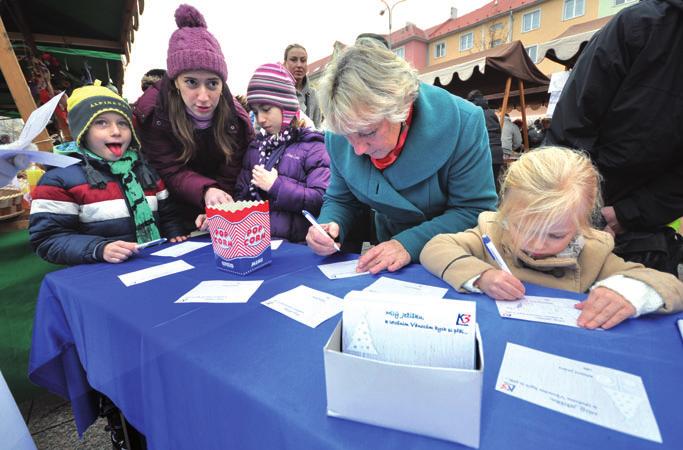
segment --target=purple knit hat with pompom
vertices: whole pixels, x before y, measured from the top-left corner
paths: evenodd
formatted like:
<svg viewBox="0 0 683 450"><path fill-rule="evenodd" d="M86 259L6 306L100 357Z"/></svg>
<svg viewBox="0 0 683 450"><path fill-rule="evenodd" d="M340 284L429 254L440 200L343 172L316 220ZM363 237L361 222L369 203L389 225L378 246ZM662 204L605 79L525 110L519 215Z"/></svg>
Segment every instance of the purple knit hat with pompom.
<svg viewBox="0 0 683 450"><path fill-rule="evenodd" d="M182 4L175 10L175 18L178 29L172 35L169 41L167 57L167 70L169 78L173 79L182 72L194 70L206 70L218 74L224 82L227 82L227 66L220 45L213 35L208 31L205 19L199 11L190 5Z"/></svg>

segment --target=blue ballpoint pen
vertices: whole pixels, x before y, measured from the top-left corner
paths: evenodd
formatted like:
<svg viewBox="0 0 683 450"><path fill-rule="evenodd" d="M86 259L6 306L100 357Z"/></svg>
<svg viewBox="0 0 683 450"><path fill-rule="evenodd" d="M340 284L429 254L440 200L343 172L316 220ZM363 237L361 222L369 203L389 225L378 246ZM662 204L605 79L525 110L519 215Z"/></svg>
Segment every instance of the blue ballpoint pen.
<svg viewBox="0 0 683 450"><path fill-rule="evenodd" d="M489 253L494 260L500 267L504 271L508 273L512 273L495 246L488 235L482 235L482 240L488 253Z"/></svg>
<svg viewBox="0 0 683 450"><path fill-rule="evenodd" d="M320 225L316 220L311 213L305 210L302 210L302 213L307 220L311 223L314 228L324 235L331 237ZM334 248L337 252L341 251L337 243L333 243Z"/></svg>
<svg viewBox="0 0 683 450"><path fill-rule="evenodd" d="M159 239L158 239L139 244L135 247L139 250L152 246L161 244L167 241L167 239L165 238L161 238Z"/></svg>

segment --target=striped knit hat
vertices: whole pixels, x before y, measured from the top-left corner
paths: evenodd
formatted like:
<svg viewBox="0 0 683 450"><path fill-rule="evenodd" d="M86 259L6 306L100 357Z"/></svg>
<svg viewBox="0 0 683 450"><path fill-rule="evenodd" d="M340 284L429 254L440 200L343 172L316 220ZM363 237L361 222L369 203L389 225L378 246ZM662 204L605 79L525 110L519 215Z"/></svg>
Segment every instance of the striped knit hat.
<svg viewBox="0 0 683 450"><path fill-rule="evenodd" d="M281 65L276 63L268 63L257 68L248 85L247 92L247 99L250 105L263 104L267 104L275 106L281 109L283 118L282 125L283 128L288 127L290 123L294 118L298 118L300 107L296 93L295 82L289 71Z"/></svg>

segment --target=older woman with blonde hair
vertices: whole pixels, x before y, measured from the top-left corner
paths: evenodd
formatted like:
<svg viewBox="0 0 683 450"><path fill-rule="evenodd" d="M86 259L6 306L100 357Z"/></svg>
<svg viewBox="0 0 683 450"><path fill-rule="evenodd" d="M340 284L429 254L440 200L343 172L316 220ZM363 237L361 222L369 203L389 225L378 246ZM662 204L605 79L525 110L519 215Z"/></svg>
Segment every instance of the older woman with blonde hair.
<svg viewBox="0 0 683 450"><path fill-rule="evenodd" d="M491 160L484 117L481 109L439 88L420 83L415 70L404 60L373 39L360 39L356 44L341 51L329 65L318 87L318 94L327 129L325 140L331 163L331 178L319 219L328 236L311 227L307 235L307 243L319 255L328 255L336 251L335 239L342 243L367 207L373 210L377 245L361 256L356 270L376 273L385 269L395 271L411 262L416 262L425 243L439 233L460 231L474 226L480 212L493 209L497 200L491 168Z"/></svg>

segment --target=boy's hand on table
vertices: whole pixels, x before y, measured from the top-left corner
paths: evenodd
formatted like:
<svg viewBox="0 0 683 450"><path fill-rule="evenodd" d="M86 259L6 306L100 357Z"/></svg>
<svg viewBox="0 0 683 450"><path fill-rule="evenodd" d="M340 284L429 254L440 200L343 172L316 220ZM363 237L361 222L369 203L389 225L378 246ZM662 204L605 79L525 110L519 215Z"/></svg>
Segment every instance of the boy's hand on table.
<svg viewBox="0 0 683 450"><path fill-rule="evenodd" d="M106 262L113 263L119 263L125 261L133 255L138 253L137 244L138 243L122 241L115 241L105 245L103 253L103 257Z"/></svg>

